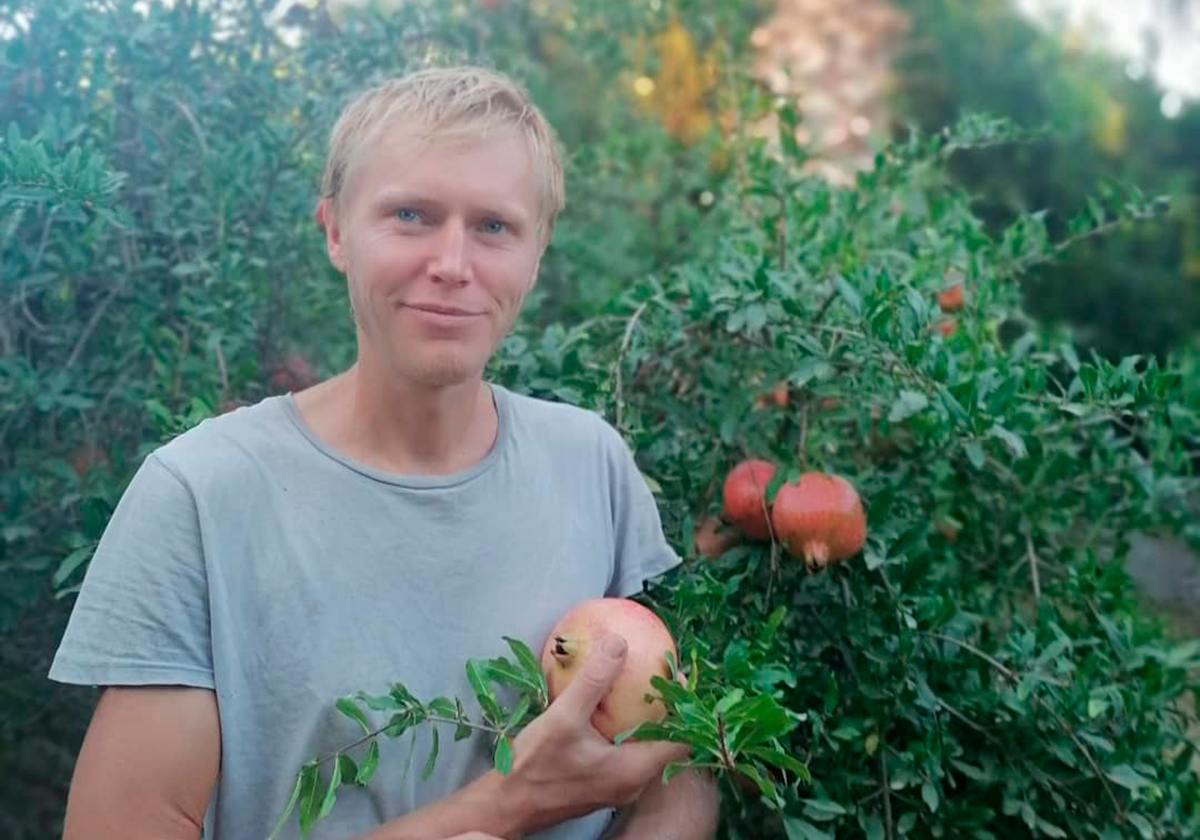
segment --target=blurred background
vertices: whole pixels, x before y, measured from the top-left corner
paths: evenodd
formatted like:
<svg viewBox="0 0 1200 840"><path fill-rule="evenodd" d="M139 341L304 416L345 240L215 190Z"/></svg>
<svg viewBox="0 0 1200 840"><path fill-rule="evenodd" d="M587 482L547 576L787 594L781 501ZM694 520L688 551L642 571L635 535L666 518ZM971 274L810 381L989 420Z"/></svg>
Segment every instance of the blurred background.
<svg viewBox="0 0 1200 840"><path fill-rule="evenodd" d="M997 231L1021 212L1041 211L1056 238L1101 184L1129 185L1172 199L1166 218L1082 241L1021 280L1029 314L1070 330L1080 348L1103 355L1196 353L1200 346L1200 7L1198 0L560 0L407 0L344 2L225 0L0 0L0 369L0 776L0 837L57 837L72 762L90 710L91 693L56 690L45 679L80 573L133 464L181 421L296 387L348 364L354 349L343 289L328 265L311 214L328 126L348 94L380 76L432 62L484 60L521 77L555 124L569 153L569 205L524 318L549 322L585 314L634 276L706 251L704 225L720 219L719 186L733 166L725 143L741 134L804 147L813 174L849 187L884 145L915 126L933 134L968 112L1008 117L1035 134L1023 143L957 154L951 171L978 199L977 214ZM1149 594L1192 629L1200 592L1196 562L1181 543L1144 537L1138 541L1130 566ZM792 102L796 124L782 129L774 102Z"/></svg>

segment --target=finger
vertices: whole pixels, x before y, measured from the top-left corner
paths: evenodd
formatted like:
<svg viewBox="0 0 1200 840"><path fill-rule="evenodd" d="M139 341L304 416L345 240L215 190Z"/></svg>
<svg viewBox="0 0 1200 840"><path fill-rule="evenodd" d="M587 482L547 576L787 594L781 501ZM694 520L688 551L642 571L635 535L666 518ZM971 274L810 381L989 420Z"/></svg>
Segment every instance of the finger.
<svg viewBox="0 0 1200 840"><path fill-rule="evenodd" d="M583 722L589 719L621 671L627 650L627 644L624 638L615 634L608 634L590 652L584 662L578 675L566 688L553 705L561 713L576 721Z"/></svg>

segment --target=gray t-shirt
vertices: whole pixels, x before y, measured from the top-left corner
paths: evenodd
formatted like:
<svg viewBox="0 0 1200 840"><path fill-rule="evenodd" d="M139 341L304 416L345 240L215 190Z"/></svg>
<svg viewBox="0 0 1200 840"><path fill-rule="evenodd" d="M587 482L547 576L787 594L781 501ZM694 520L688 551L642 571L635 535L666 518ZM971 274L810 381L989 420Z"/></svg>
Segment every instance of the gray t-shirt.
<svg viewBox="0 0 1200 840"><path fill-rule="evenodd" d="M98 686L168 684L215 689L221 719L222 771L205 823L205 837L215 840L264 839L285 807L301 763L357 741L363 730L335 709L336 698L361 690L384 695L393 681L403 682L417 698L458 697L478 716L464 668L466 660L511 654L502 636L520 638L537 653L556 619L575 603L598 595L626 596L680 561L663 536L657 506L625 443L612 426L590 411L522 396L492 385L499 418L498 440L482 462L448 476L412 477L381 471L344 456L313 436L287 394L206 421L159 448L144 461L117 507L88 569L49 677L55 681ZM410 758L411 735L380 741L381 761L369 787L342 786L334 810L309 837L346 840L455 791L491 767L489 745L483 736L454 743L451 727L442 727L437 768L428 780L420 778L431 739L429 726L420 726ZM608 809L537 835L548 838L598 838L612 817ZM282 837L300 837L295 813Z"/></svg>

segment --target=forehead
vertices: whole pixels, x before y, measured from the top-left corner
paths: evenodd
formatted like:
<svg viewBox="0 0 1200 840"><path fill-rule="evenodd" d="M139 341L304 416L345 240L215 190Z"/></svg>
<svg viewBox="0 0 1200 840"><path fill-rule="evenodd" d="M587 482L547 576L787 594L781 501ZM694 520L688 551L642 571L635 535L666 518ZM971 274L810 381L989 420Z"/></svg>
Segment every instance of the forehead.
<svg viewBox="0 0 1200 840"><path fill-rule="evenodd" d="M400 193L430 200L489 206L501 203L519 210L532 220L539 216L540 202L539 183L527 142L519 131L510 127L483 137L467 134L418 139L405 125L395 125L384 129L359 149L346 187L347 197L351 202L372 201L384 196Z"/></svg>

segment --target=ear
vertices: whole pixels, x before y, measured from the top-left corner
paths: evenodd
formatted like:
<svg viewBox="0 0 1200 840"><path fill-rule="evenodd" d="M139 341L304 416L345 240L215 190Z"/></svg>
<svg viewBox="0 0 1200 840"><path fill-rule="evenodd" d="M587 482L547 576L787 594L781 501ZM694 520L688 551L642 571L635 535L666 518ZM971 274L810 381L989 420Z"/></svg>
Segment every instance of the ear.
<svg viewBox="0 0 1200 840"><path fill-rule="evenodd" d="M528 294L532 290L536 283L540 270L541 255L540 254L535 262L528 281L523 292L523 296Z"/></svg>
<svg viewBox="0 0 1200 840"><path fill-rule="evenodd" d="M344 274L347 270L347 264L340 222L333 203L329 198L323 196L318 203L314 212L317 224L324 229L327 250L330 260L334 267Z"/></svg>

